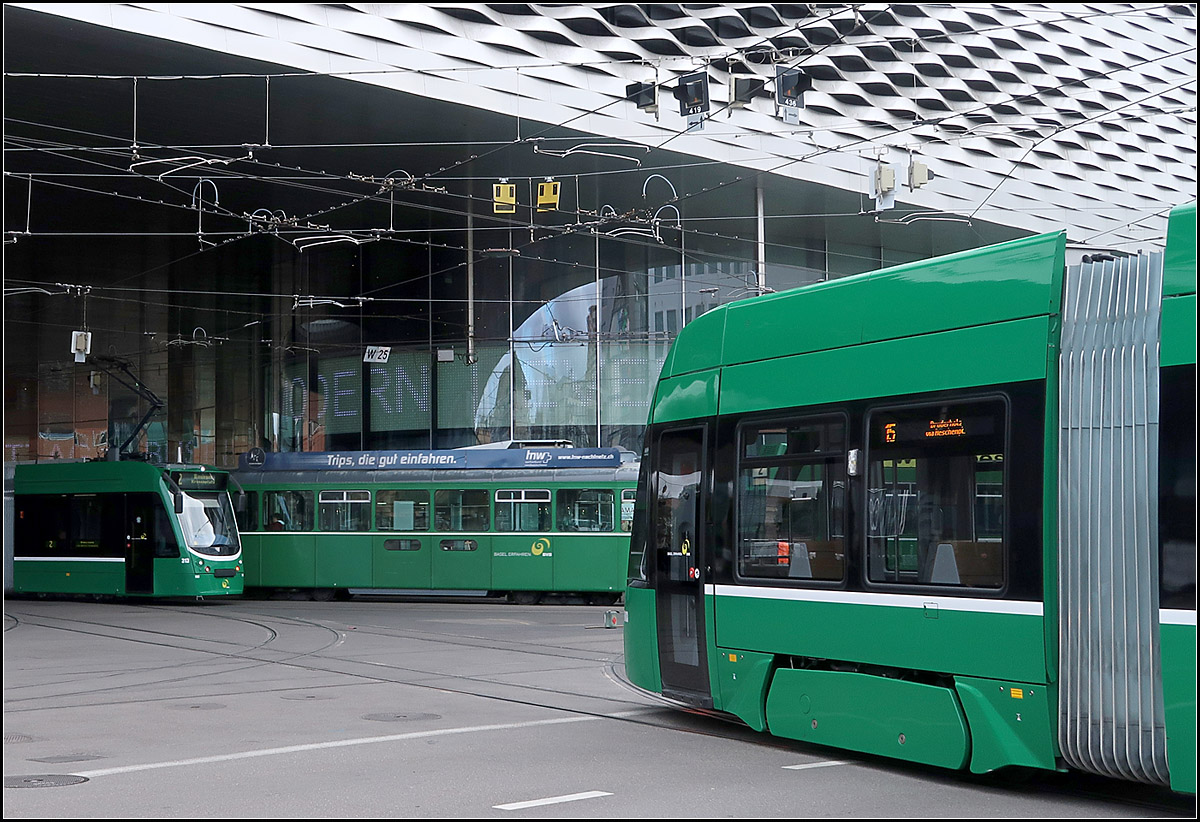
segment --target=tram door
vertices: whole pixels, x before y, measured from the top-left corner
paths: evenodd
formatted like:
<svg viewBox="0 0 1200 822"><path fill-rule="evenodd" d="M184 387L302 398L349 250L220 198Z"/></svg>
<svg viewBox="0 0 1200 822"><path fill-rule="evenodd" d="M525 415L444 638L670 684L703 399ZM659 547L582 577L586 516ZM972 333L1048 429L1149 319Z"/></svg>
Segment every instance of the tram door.
<svg viewBox="0 0 1200 822"><path fill-rule="evenodd" d="M125 566L126 572L125 589L128 594L149 594L154 592L154 566L156 530L155 504L160 504L154 495L130 494L125 496L124 519L121 535L125 537Z"/></svg>
<svg viewBox="0 0 1200 822"><path fill-rule="evenodd" d="M705 646L703 599L704 555L701 497L704 449L704 429L698 427L665 432L660 438L651 480L654 484L654 512L653 516L658 640L663 692L700 706L712 705Z"/></svg>

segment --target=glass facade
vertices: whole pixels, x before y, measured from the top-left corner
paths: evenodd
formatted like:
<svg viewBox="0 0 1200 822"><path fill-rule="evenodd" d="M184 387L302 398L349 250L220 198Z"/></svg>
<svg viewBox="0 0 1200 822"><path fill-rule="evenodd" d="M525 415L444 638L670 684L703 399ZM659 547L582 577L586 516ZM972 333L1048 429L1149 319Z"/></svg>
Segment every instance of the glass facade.
<svg viewBox="0 0 1200 822"><path fill-rule="evenodd" d="M765 220L766 242L754 243L753 199L731 197L718 205L741 214L734 222L658 223L654 232L646 228L523 238L476 215L470 248L461 247L462 226L428 226L417 242L332 243L299 251L294 244L263 233L196 255L186 240L174 241L173 264L129 277L122 271L147 269L141 261L70 250L32 256L22 244L8 250L15 266L78 267L77 278L93 284L74 292L17 294L6 297L6 460L102 458L111 446L142 454L153 463L202 462L230 468L247 450L300 451L449 448L507 440L568 440L580 447L621 447L639 451L655 385L671 343L682 327L716 306L762 293L876 268L883 262L917 255L882 244L850 246L799 231L791 220ZM75 363L67 346L71 329L93 333L93 351L84 363ZM523 244L520 253L493 252ZM386 349L386 355L367 356L368 349Z"/></svg>

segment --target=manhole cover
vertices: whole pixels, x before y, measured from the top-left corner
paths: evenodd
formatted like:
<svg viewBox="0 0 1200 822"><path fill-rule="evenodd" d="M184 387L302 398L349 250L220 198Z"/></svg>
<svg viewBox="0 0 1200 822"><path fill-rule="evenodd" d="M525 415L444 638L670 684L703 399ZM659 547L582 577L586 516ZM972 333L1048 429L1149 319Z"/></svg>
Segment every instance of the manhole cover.
<svg viewBox="0 0 1200 822"><path fill-rule="evenodd" d="M5 744L24 743L33 741L33 737L24 734L16 733L5 733L3 736L3 743Z"/></svg>
<svg viewBox="0 0 1200 822"><path fill-rule="evenodd" d="M181 704L173 704L165 706L171 709L178 710L216 710L225 708L227 705L220 703L183 703Z"/></svg>
<svg viewBox="0 0 1200 822"><path fill-rule="evenodd" d="M332 699L333 697L324 695L310 694L288 694L281 697L282 699L300 701L325 700Z"/></svg>
<svg viewBox="0 0 1200 822"><path fill-rule="evenodd" d="M441 715L426 713L377 713L365 715L361 718L372 721L393 722L420 720L440 719Z"/></svg>
<svg viewBox="0 0 1200 822"><path fill-rule="evenodd" d="M15 776L5 776L3 785L7 788L62 787L87 782L87 778L73 775L49 774L41 775Z"/></svg>
<svg viewBox="0 0 1200 822"><path fill-rule="evenodd" d="M87 761L106 758L98 755L76 754L78 755L64 755L42 758L32 758L28 761L40 762L50 764L58 764Z"/></svg>

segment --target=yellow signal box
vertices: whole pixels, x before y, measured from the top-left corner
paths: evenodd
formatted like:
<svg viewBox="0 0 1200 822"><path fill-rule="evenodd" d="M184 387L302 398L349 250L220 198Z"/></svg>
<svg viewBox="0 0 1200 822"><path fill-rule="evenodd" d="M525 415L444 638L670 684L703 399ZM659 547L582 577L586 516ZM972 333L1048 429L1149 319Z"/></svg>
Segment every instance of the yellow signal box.
<svg viewBox="0 0 1200 822"><path fill-rule="evenodd" d="M498 183L493 185L493 202L495 214L513 214L516 210L516 185L509 183Z"/></svg>
<svg viewBox="0 0 1200 822"><path fill-rule="evenodd" d="M559 201L560 185L560 181L546 181L538 184L537 203L537 211L542 212L557 210Z"/></svg>

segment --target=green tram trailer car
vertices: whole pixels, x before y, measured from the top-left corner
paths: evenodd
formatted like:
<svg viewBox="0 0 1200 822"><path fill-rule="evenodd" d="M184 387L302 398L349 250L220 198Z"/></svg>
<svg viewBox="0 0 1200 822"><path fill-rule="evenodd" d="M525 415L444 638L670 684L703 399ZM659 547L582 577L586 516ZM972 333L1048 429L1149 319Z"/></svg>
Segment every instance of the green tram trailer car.
<svg viewBox="0 0 1200 822"><path fill-rule="evenodd" d="M1194 203L1172 211L1165 252L1089 259L1067 268L1065 233L1050 233L733 303L700 316L682 331L665 360L654 398L641 467L625 606L625 663L633 684L692 708L719 712L780 737L978 773L1010 766L1081 771L1196 792L1195 471L1196 211Z"/></svg>
<svg viewBox="0 0 1200 822"><path fill-rule="evenodd" d="M211 597L242 594L244 577L240 542L228 487L230 473L199 465L175 465L164 468L137 461L94 461L17 464L14 470L13 593L134 597Z"/></svg>
<svg viewBox="0 0 1200 822"><path fill-rule="evenodd" d="M442 450L299 453L252 452L243 456L236 476L248 496L241 524L248 590L306 592L318 600L357 594L430 594L472 596L503 595L515 602L532 605L548 594L583 595L591 604L616 604L625 587L637 468L634 453L612 448L467 448Z"/></svg>

